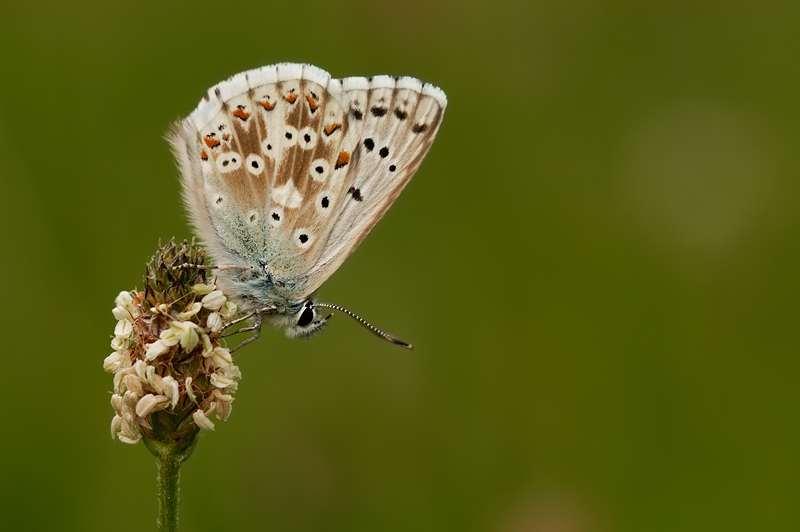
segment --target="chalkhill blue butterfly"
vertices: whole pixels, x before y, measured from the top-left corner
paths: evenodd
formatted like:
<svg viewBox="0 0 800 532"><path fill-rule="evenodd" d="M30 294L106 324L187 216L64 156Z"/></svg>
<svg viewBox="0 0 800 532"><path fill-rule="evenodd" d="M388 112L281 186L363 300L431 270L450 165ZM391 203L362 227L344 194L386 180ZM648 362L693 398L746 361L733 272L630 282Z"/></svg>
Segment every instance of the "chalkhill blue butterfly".
<svg viewBox="0 0 800 532"><path fill-rule="evenodd" d="M252 342L259 334L262 320L285 329L290 337L310 336L322 330L330 316L323 317L318 308L325 307L344 311L386 339L406 347L411 346L375 328L351 312L339 306L315 301L314 293L340 267L388 209L417 170L435 138L448 100L442 90L413 78L383 76L334 79L326 72L312 65L283 63L243 72L209 89L194 113L175 124L168 138L181 168L183 195L194 229L219 266L218 284L248 315L233 322L254 319Z"/></svg>

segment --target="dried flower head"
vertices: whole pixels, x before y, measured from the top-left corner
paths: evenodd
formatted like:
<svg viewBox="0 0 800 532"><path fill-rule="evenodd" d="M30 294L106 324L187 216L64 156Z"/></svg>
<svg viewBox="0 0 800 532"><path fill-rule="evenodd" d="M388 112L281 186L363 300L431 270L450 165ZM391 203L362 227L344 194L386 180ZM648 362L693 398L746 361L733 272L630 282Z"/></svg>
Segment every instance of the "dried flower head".
<svg viewBox="0 0 800 532"><path fill-rule="evenodd" d="M224 421L230 415L233 397L241 375L228 350L221 345L220 336L224 323L236 315L237 307L212 283L207 281L205 270L193 267L175 269L182 264L203 265L205 252L186 242L179 246L171 242L159 249L147 267L144 291L121 292L117 297L113 315L118 320L111 345L115 351L104 360L104 370L114 374L111 403L116 413L111 424L112 437L133 445L142 439L154 455L159 444L176 445L185 451L191 451L200 429L214 430L211 414Z"/></svg>

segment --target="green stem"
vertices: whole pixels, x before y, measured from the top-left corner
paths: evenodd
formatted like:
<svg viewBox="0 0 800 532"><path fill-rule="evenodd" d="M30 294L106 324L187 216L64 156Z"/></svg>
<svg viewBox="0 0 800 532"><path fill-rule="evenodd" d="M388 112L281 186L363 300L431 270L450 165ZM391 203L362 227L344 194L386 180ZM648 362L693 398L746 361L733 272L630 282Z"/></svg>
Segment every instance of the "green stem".
<svg viewBox="0 0 800 532"><path fill-rule="evenodd" d="M200 429L193 423L186 423L187 417L176 416L166 411L160 411L153 414L151 421L153 434L143 433L142 441L150 452L157 458L158 473L157 477L159 508L157 523L159 532L177 532L180 468L182 464L192 453L196 444Z"/></svg>
<svg viewBox="0 0 800 532"><path fill-rule="evenodd" d="M180 468L185 457L172 446L164 445L159 449L157 482L158 486L159 512L157 522L159 532L177 532L179 490Z"/></svg>

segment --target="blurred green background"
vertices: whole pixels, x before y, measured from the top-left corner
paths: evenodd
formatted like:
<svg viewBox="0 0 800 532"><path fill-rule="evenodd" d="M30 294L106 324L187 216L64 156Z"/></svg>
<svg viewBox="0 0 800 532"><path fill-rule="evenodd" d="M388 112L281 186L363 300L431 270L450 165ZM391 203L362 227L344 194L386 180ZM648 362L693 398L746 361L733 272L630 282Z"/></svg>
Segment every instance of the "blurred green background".
<svg viewBox="0 0 800 532"><path fill-rule="evenodd" d="M339 313L325 334L309 342L289 340L273 329L237 357L244 375L231 419L204 436L182 475L182 530L590 532L618 531L800 530L797 324L800 218L800 69L800 2L646 2L574 0L566 2L345 2L4 2L0 22L0 211L3 275L1 322L5 332L0 500L3 530L154 530L156 509L154 460L142 445L127 446L109 438L111 376L101 369L115 323L110 311L117 292L142 285L143 265L161 239L191 237L179 196L178 174L163 136L172 121L191 112L208 87L242 70L282 61L310 62L339 77L378 74L411 75L444 88L450 103L437 140L414 180L373 233L320 292L325 300L345 305L417 347L411 353L384 343Z"/></svg>

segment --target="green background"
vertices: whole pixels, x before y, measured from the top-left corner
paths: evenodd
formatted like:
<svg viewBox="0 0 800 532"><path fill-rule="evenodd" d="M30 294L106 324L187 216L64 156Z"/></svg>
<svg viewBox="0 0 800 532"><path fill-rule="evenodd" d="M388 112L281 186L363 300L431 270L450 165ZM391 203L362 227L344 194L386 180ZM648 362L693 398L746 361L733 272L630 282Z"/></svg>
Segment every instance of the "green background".
<svg viewBox="0 0 800 532"><path fill-rule="evenodd" d="M173 162L163 135L173 120L190 113L208 87L240 71L282 61L311 62L338 77L381 74L414 76L442 87L450 101L438 138L414 180L377 228L321 291L322 299L346 306L417 347L411 353L384 343L339 313L322 336L305 343L271 330L237 357L244 376L229 420L203 436L182 477L182 530L591 532L617 531L799 530L800 526L797 317L800 262L800 149L800 3L680 1L457 2L5 2L0 19L0 219L2 230L2 391L0 529L144 531L155 527L155 465L143 445L127 446L109 438L111 376L101 369L115 323L110 311L117 293L140 285L145 262L161 239L190 237Z"/></svg>

